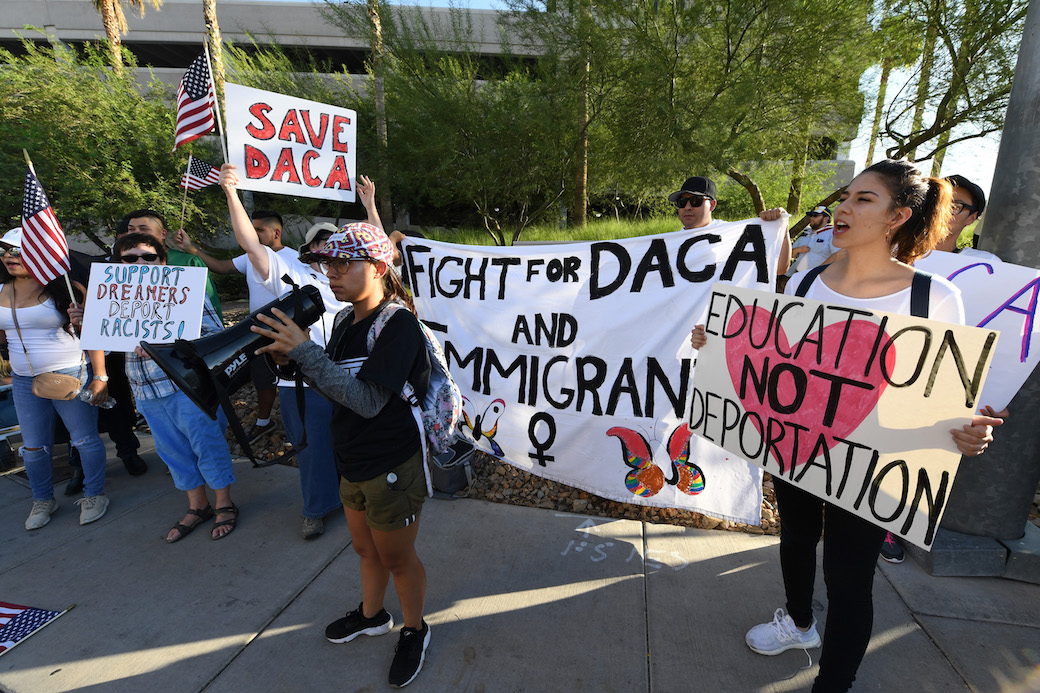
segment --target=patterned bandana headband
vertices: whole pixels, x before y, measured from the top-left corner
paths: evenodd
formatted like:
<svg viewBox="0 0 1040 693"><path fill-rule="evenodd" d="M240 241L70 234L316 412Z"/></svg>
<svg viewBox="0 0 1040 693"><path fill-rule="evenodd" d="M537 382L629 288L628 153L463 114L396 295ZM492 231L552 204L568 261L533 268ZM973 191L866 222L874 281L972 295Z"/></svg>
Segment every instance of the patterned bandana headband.
<svg viewBox="0 0 1040 693"><path fill-rule="evenodd" d="M364 258L380 261L391 267L393 258L393 247L386 234L380 229L368 223L361 222L346 225L337 233L332 235L325 244L316 254L327 257L345 259Z"/></svg>

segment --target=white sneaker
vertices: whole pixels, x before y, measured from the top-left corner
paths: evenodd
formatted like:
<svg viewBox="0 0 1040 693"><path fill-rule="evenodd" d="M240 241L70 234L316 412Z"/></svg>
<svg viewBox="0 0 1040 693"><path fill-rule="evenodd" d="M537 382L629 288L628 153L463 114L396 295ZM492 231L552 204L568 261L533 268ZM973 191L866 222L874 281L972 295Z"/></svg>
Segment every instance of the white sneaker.
<svg viewBox="0 0 1040 693"><path fill-rule="evenodd" d="M80 506L80 524L83 525L93 522L103 517L107 510L110 500L104 495L84 497L76 501L76 504Z"/></svg>
<svg viewBox="0 0 1040 693"><path fill-rule="evenodd" d="M52 498L48 500L34 500L30 514L25 522L25 529L30 530L38 529L49 523L51 514L55 511L58 505L56 499Z"/></svg>
<svg viewBox="0 0 1040 693"><path fill-rule="evenodd" d="M817 622L814 618L809 630L804 632L799 630L790 616L786 614L783 609L777 609L771 622L758 625L749 630L746 636L746 642L750 649L760 654L773 656L794 648L806 649L819 647L822 643L815 626Z"/></svg>

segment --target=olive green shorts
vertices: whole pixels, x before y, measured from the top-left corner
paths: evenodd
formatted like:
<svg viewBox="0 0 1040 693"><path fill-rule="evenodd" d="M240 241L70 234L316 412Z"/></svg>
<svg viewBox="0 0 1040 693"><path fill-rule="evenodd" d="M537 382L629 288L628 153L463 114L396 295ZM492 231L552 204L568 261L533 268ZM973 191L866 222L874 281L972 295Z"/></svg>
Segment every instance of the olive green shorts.
<svg viewBox="0 0 1040 693"><path fill-rule="evenodd" d="M338 491L343 504L348 509L365 512L367 524L375 530L390 531L404 528L417 521L427 492L425 477L421 459L421 452L417 452L414 456L387 473L381 474L372 479L361 482L351 482L342 477ZM396 475L396 480L392 480L391 474Z"/></svg>

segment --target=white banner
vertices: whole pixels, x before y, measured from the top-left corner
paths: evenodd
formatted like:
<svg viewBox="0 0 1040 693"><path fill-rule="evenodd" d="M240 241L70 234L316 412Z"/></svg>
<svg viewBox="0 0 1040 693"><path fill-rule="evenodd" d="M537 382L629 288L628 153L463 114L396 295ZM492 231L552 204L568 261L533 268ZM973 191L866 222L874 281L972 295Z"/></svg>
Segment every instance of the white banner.
<svg viewBox="0 0 1040 693"><path fill-rule="evenodd" d="M993 331L882 312L875 312L715 284L706 323L707 343L700 353L690 418L693 431L806 491L926 548L931 546L961 459L950 431L971 421L998 335Z"/></svg>
<svg viewBox="0 0 1040 693"><path fill-rule="evenodd" d="M1001 335L979 405L989 405L999 412L1007 406L1040 361L1040 342L1034 350L1031 340L1040 337L1040 321L1036 320L1040 293L1040 270L1002 262L995 256L968 250L958 254L936 251L914 263L916 268L947 278L961 289L967 324L999 331Z"/></svg>
<svg viewBox="0 0 1040 693"><path fill-rule="evenodd" d="M81 333L81 344L84 349L130 352L143 341L151 343L171 343L177 339L197 339L200 335L206 281L208 273L207 268L163 265L93 263L90 267L90 274Z"/></svg>
<svg viewBox="0 0 1040 693"><path fill-rule="evenodd" d="M706 315L711 283L717 280L772 289L786 223L754 220L687 231L615 241L516 247L463 246L408 238L403 241L404 271L413 290L419 315L433 327L444 344L451 371L466 398L466 434L481 449L533 474L562 482L617 501L664 507L676 507L751 524L760 523L761 471L708 442L692 437L687 426L695 354L688 341L691 328Z"/></svg>
<svg viewBox="0 0 1040 693"><path fill-rule="evenodd" d="M355 202L357 113L351 110L226 82L225 97L229 163L237 165L240 186L245 190Z"/></svg>

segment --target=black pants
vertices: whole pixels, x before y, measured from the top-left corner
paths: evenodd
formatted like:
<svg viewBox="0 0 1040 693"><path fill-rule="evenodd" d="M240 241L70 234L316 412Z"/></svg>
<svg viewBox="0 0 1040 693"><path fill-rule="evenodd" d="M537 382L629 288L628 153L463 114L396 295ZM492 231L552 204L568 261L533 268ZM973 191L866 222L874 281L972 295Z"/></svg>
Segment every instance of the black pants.
<svg viewBox="0 0 1040 693"><path fill-rule="evenodd" d="M812 690L817 693L849 690L870 641L873 617L872 588L877 558L886 534L885 530L774 477L776 498L781 521L780 555L787 600L786 609L797 626L804 628L812 624L812 603L816 566L816 548L822 533L824 538L823 564L828 606L819 673Z"/></svg>
<svg viewBox="0 0 1040 693"><path fill-rule="evenodd" d="M109 396L116 399L116 405L109 409L99 409L99 431L107 433L115 445L117 456L121 458L129 457L136 453L140 445L133 428L137 420L130 386L125 370L125 354L121 352L113 352L105 355L106 369L109 376L108 389Z"/></svg>

